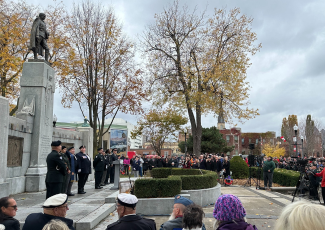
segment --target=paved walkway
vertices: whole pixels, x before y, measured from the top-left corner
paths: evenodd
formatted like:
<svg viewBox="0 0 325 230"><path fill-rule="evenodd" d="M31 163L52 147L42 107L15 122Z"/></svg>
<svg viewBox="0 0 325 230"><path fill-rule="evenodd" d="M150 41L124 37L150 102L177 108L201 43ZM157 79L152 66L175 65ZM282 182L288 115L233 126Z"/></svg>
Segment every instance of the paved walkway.
<svg viewBox="0 0 325 230"><path fill-rule="evenodd" d="M280 193L261 190L256 190L255 187L249 187L232 186L228 187L222 187L221 190L222 194L232 194L238 196L246 209L248 222L256 225L259 230L266 229L273 229L275 222L283 207L291 202L292 196L280 194ZM69 197L69 209L67 213L67 218L71 218L76 222L87 222L91 215L95 218L99 215L98 210L103 209L108 210L108 207L104 206L113 204L105 204L105 198L117 190L110 190L112 185L105 186L104 189L98 190L94 190L94 182L87 182L85 188L86 194L82 195L77 194L73 197ZM16 218L23 224L25 219L30 213L43 212L41 207L45 200L45 192L37 192L35 193L26 193L18 194L13 196L17 202L18 206L18 210ZM97 230L105 230L108 224L114 222L118 219L116 212L109 211L110 214L105 218L97 221L88 221L94 224L89 228ZM211 205L204 208L205 215L204 222L208 230L213 229L213 224L215 220L212 214L215 205ZM147 217L156 220L157 228L168 219L168 216L149 216ZM77 193L77 185L75 182L73 188L73 193ZM121 180L127 180L127 178L121 178ZM109 210L112 210L112 206Z"/></svg>
<svg viewBox="0 0 325 230"><path fill-rule="evenodd" d="M242 202L246 210L247 214L247 221L252 224L256 225L259 230L265 229L272 230L279 215L284 206L291 203L292 196L288 195L281 194L281 193L262 190L257 190L253 187L229 186L231 187L222 187L221 190L222 194L232 194L238 196ZM207 230L213 230L213 225L215 221L213 217L213 213L214 205L209 205L211 206L204 207L205 216L204 220ZM104 230L109 223L115 222L118 218L116 212L114 212L108 217L103 220L100 224L96 226L95 230ZM145 216L148 218L154 219L156 223L157 229L159 230L161 224L168 220L169 216ZM297 197L296 200L300 200ZM172 206L171 209L172 212Z"/></svg>

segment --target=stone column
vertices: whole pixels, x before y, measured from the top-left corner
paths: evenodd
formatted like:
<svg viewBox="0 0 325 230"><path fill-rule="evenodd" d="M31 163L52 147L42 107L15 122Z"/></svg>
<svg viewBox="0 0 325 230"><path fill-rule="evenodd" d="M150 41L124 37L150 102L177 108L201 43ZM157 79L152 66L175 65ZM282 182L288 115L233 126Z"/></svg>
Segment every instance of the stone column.
<svg viewBox="0 0 325 230"><path fill-rule="evenodd" d="M0 96L0 147L0 198L4 197L9 195L9 183L6 182L7 160L8 143L9 121L9 101L7 98Z"/></svg>
<svg viewBox="0 0 325 230"><path fill-rule="evenodd" d="M93 161L93 128L89 127L78 127L78 131L82 133L83 135L83 145L87 146L86 147L86 150L88 154L91 158L91 166L92 172L89 176L87 181L94 180L94 176ZM78 148L79 148L79 146L75 147Z"/></svg>
<svg viewBox="0 0 325 230"><path fill-rule="evenodd" d="M55 89L54 70L48 63L43 60L34 60L30 59L29 62L24 63L20 83L21 87L18 111L22 113L26 112L24 108L28 105L29 109L33 107L34 117L31 141L31 155L29 165L26 174L26 192L32 192L41 191L46 189L45 182L45 177L47 172L46 161L46 157L51 151L50 145L52 140L53 124L53 100ZM29 105L33 101L34 105Z"/></svg>

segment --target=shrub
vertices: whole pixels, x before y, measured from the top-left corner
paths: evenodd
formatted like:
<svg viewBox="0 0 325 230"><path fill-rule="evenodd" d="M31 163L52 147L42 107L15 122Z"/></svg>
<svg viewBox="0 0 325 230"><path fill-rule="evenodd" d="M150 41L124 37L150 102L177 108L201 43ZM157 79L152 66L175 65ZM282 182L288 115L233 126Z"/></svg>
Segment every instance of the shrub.
<svg viewBox="0 0 325 230"><path fill-rule="evenodd" d="M239 156L234 156L230 161L230 171L232 171L232 175L233 179L243 179L248 178L249 174L249 168L245 161Z"/></svg>
<svg viewBox="0 0 325 230"><path fill-rule="evenodd" d="M191 190L209 188L216 186L218 183L218 177L216 173L211 171L192 169L168 168L157 168L152 170L153 179L139 179L135 181L135 188L134 193L138 198L169 197L174 196L181 193L181 189L186 190Z"/></svg>
<svg viewBox="0 0 325 230"><path fill-rule="evenodd" d="M153 178L166 178L173 173L171 173L172 169L173 168L155 168L151 170L151 174Z"/></svg>
<svg viewBox="0 0 325 230"><path fill-rule="evenodd" d="M202 170L203 176L202 174L198 175L181 175L180 177L182 181L182 189L185 190L189 190L202 189L215 187L218 183L218 177L217 173L210 171ZM200 171L198 170L197 170L198 172Z"/></svg>
<svg viewBox="0 0 325 230"><path fill-rule="evenodd" d="M135 181L134 191L134 195L138 198L146 198L165 197L172 197L176 195L181 193L182 184L182 180L178 176L174 176L170 178L148 179L139 179Z"/></svg>

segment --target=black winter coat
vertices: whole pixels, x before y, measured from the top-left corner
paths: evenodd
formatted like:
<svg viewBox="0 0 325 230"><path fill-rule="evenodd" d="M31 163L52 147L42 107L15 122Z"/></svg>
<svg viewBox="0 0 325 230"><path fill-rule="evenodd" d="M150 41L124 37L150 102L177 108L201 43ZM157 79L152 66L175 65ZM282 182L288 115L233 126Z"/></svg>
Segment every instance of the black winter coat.
<svg viewBox="0 0 325 230"><path fill-rule="evenodd" d="M0 222L0 224L1 224L5 226L5 230L20 230L20 225L19 221L14 218L10 217L7 218L7 219L2 222Z"/></svg>
<svg viewBox="0 0 325 230"><path fill-rule="evenodd" d="M45 225L53 219L55 219L63 221L68 226L70 230L75 230L73 226L73 220L67 218L54 216L46 214L40 213L33 213L29 215L28 215L25 221L25 223L22 229L23 230L42 230Z"/></svg>
<svg viewBox="0 0 325 230"><path fill-rule="evenodd" d="M80 152L76 154L78 165L78 170L81 169L81 170L82 171L77 173L87 174L91 174L91 164L90 157L86 154L82 154L84 153Z"/></svg>

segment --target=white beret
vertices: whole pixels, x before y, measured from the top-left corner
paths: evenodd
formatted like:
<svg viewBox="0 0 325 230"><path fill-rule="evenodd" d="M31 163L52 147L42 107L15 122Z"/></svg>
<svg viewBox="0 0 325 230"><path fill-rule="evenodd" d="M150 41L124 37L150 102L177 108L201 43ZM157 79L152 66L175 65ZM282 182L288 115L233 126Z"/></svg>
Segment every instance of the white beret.
<svg viewBox="0 0 325 230"><path fill-rule="evenodd" d="M138 201L137 197L133 195L124 193L120 193L122 194L119 194L117 198L118 198L118 202L125 206L131 206L129 207L135 206Z"/></svg>
<svg viewBox="0 0 325 230"><path fill-rule="evenodd" d="M44 208L53 208L58 207L66 203L68 199L68 198L67 194L60 193L62 194L57 194L50 197L44 202L43 207Z"/></svg>

